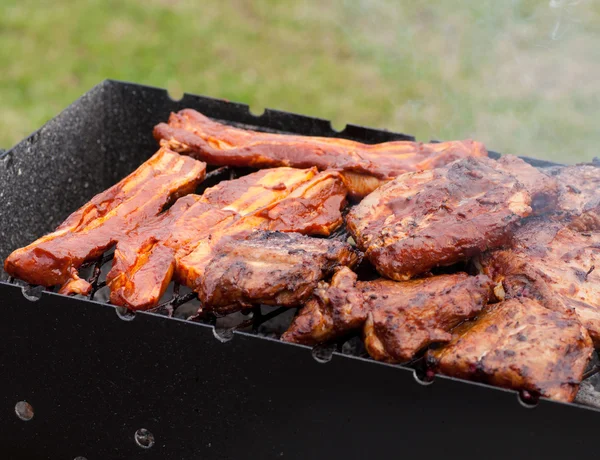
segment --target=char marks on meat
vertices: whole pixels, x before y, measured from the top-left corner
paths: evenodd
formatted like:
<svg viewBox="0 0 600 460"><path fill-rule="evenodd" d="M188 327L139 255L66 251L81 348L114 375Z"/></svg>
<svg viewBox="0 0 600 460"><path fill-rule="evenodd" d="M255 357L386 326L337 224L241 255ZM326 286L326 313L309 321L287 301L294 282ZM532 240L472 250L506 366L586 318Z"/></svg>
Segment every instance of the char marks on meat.
<svg viewBox="0 0 600 460"><path fill-rule="evenodd" d="M218 244L212 252L212 259L206 267L198 290L200 299L206 309L221 311L229 311L258 304L275 305L290 307L298 306L307 301L320 280L329 275L339 266L354 266L360 258L357 252L348 244L333 240L311 238L295 233L287 233L256 231L243 240L235 239L226 239Z"/></svg>
<svg viewBox="0 0 600 460"><path fill-rule="evenodd" d="M451 342L440 349L428 351L427 361L430 367L444 374L461 378L485 382L507 388L527 390L560 401L573 401L593 350L589 335L576 319L561 312L549 310L535 300L524 298L510 300L491 306L474 322L468 322L458 327Z"/></svg>
<svg viewBox="0 0 600 460"><path fill-rule="evenodd" d="M320 170L328 169L341 171L351 195L356 198L364 197L381 184L405 172L436 168L465 157L487 157L487 152L481 143L469 140L426 144L406 141L397 141L371 145L340 138L329 138L265 133L241 129L216 122L192 109L186 109L171 114L168 123L161 123L154 128L154 136L161 144L181 153L189 154L210 164L260 168L282 166L305 168L315 166Z"/></svg>
<svg viewBox="0 0 600 460"><path fill-rule="evenodd" d="M439 266L446 266L467 259L484 251L507 243L517 222L531 214L531 195L515 177L496 165L496 161L485 158L468 158L459 160L444 168L405 174L379 188L351 210L347 217L347 224L357 244L381 274L396 280L406 280Z"/></svg>

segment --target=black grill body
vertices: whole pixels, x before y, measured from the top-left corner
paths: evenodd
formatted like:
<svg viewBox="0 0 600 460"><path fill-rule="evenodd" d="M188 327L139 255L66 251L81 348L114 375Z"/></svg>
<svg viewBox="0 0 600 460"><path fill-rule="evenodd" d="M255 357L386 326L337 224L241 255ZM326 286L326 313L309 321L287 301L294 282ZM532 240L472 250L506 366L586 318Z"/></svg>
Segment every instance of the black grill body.
<svg viewBox="0 0 600 460"><path fill-rule="evenodd" d="M584 406L541 400L535 408L524 408L516 392L439 376L429 385L415 377L413 370L334 352L330 362L315 361L309 348L237 331L229 341L218 340L212 326L144 312L127 321L112 305L46 292L31 294L1 273L0 372L0 454L7 459L172 459L286 459L438 458L445 455L467 458L571 458L596 455L598 411ZM269 110L259 117L250 114L247 106L186 94L181 101L173 101L164 90L107 80L90 91L37 132L0 156L0 258L56 227L71 212L139 166L158 148L151 131L155 124L168 118L169 113L189 106L224 122L267 131L342 137L371 143L412 137L349 125L342 133L332 130L328 121ZM34 418L23 422L15 414L15 403L25 400L33 406ZM154 436L154 445L145 449L137 444L134 434L143 427ZM538 166L547 166L546 161L528 160Z"/></svg>

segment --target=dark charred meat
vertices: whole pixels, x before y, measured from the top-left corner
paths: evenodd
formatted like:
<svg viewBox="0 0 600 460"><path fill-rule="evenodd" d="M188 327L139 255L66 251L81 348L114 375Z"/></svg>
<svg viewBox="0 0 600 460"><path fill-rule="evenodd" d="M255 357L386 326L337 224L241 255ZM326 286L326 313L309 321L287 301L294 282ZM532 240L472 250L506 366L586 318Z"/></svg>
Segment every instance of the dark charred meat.
<svg viewBox="0 0 600 460"><path fill-rule="evenodd" d="M477 315L491 296L491 281L485 276L472 277L465 274L444 275L404 282L381 279L370 281L357 281L355 273L343 267L334 275L331 284L321 283L314 293L314 297L300 312L281 339L285 341L312 345L336 339L364 327L365 346L370 355L376 359L395 363L409 361L422 349L434 342L448 342L451 338L449 331L461 322Z"/></svg>
<svg viewBox="0 0 600 460"><path fill-rule="evenodd" d="M496 161L485 158L467 158L438 169L405 174L379 188L351 210L347 217L347 225L359 247L382 275L395 280L406 280L439 266L446 266L467 259L484 251L507 243L517 222L531 213L531 195L514 176L498 168Z"/></svg>
<svg viewBox="0 0 600 460"><path fill-rule="evenodd" d="M507 388L527 390L555 400L568 402L574 399L586 367L593 351L592 343L588 334L578 321L565 314L547 309L535 300L524 298L510 300L491 306L476 320L458 327L451 342L440 349L428 352L427 359L428 365L433 369L447 375L486 382Z"/></svg>
<svg viewBox="0 0 600 460"><path fill-rule="evenodd" d="M184 257L177 260L177 271L181 282L194 290L199 291L207 264L213 259L213 252L221 240L225 238L243 239L255 230L295 232L312 235L327 235L342 223L342 219L340 206L344 203L345 189L340 183L334 184L340 179L328 172L318 174L300 186L285 198L263 207L251 213L237 219L221 231L212 233L211 238L201 240L194 250ZM291 212L298 212L294 216Z"/></svg>
<svg viewBox="0 0 600 460"><path fill-rule="evenodd" d="M581 232L564 225L563 219L543 220L538 218L529 221L516 232L511 249L495 251L485 255L481 262L484 271L496 282L501 282L506 298L526 297L538 300L549 309L569 313L575 312L580 321L588 330L597 347L600 346L600 268L600 235L598 231Z"/></svg>
<svg viewBox="0 0 600 460"><path fill-rule="evenodd" d="M113 304L127 306L132 309L147 309L157 304L172 278L189 285L186 264L178 262L200 245L207 244L211 247L223 236L251 231L255 228L276 229L326 235L342 223L341 208L344 203L346 191L340 178L331 173L317 173L316 169L301 170L290 168L277 168L261 171L230 181L225 181L214 187L206 190L202 196L191 195L181 199L165 213L141 226L132 232L117 245L112 269L107 276L107 283L111 290L111 300ZM286 215L296 210L296 215ZM281 219L280 212L286 216ZM298 209L298 202L303 209Z"/></svg>
<svg viewBox="0 0 600 460"><path fill-rule="evenodd" d="M281 338L284 341L310 345L326 342L343 336L362 327L367 319L368 309L361 292L356 286L357 276L353 271L346 267L342 267L333 276L330 284L321 282L314 292L314 297L307 302L296 317L288 329Z"/></svg>
<svg viewBox="0 0 600 460"><path fill-rule="evenodd" d="M48 286L63 285L60 293L76 293L87 294L92 287L87 282L78 277L78 270L84 262L98 258L105 251L144 221L157 215L170 202L178 197L194 191L205 175L205 164L162 147L158 152L131 174L109 189L97 195L86 204L67 218L55 231L12 253L5 261L5 271L11 275L33 284Z"/></svg>
<svg viewBox="0 0 600 460"><path fill-rule="evenodd" d="M308 299L319 281L330 274L337 266L354 266L359 260L359 256L350 245L338 241L312 238L295 233L287 233L256 231L242 241L236 238L223 241L214 249L212 258L205 270L198 292L204 307L208 309L229 311L258 304L292 307L301 305Z"/></svg>
<svg viewBox="0 0 600 460"><path fill-rule="evenodd" d="M339 138L325 138L264 133L236 128L218 123L191 109L186 109L170 115L168 123L161 123L154 128L154 136L161 144L181 153L189 154L210 164L260 168L280 166L303 168L315 166L320 170L332 169L341 171L352 197L359 198L368 194L382 183L406 172L440 167L457 159L470 156L485 157L487 152L482 144L471 140L426 144L400 141L369 145Z"/></svg>
<svg viewBox="0 0 600 460"><path fill-rule="evenodd" d="M486 276L473 277L462 273L401 282L383 280L361 283L361 289L369 310L364 330L364 340L367 351L375 359L392 363L411 361L420 350L433 343L449 342L453 336L449 332L460 323L477 315L489 300L492 290L491 280Z"/></svg>

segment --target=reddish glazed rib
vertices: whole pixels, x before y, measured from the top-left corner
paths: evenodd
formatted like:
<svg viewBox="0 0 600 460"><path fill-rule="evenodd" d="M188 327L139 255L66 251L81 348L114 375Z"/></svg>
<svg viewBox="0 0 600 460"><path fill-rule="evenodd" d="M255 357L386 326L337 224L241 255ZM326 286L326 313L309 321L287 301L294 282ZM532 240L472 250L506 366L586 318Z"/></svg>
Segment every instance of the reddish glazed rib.
<svg viewBox="0 0 600 460"><path fill-rule="evenodd" d="M172 113L168 123L161 123L154 128L154 136L161 144L181 153L189 154L209 164L261 168L281 166L304 168L315 166L320 170L332 169L341 171L351 196L355 198L364 197L384 182L406 172L430 169L445 165L457 159L472 156L478 157L487 156L487 152L483 144L470 140L426 144L407 141L396 141L370 145L339 138L327 138L265 133L241 129L221 124L212 120L192 109L185 109L177 113Z"/></svg>
<svg viewBox="0 0 600 460"><path fill-rule="evenodd" d="M166 204L180 196L192 192L205 177L205 164L188 157L180 155L165 148L161 149L131 174L107 190L97 195L85 205L71 215L53 232L44 236L27 246L16 250L5 260L5 271L11 275L33 284L48 286L63 285L61 293L88 293L91 287L88 283L78 277L77 271L85 261L95 259L142 222L159 214Z"/></svg>

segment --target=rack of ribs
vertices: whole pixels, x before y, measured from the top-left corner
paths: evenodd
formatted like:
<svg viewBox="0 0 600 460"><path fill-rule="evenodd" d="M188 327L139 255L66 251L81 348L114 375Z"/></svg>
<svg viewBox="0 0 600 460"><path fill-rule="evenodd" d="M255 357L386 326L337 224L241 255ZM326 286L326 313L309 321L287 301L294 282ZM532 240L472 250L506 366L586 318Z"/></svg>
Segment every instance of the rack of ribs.
<svg viewBox="0 0 600 460"><path fill-rule="evenodd" d="M15 250L5 261L5 272L32 284L47 286L62 285L60 292L66 294L73 293L88 294L92 286L78 276L78 269L87 261L97 259L104 252L143 222L158 215L164 207L179 197L193 192L205 176L205 164L186 156L182 156L163 147L131 174L107 190L97 195L67 218L55 231L40 238L26 247Z"/></svg>
<svg viewBox="0 0 600 460"><path fill-rule="evenodd" d="M407 280L438 266L445 266L466 260L488 249L507 244L517 223L532 213L532 195L547 197L538 201L541 207L546 207L556 189L551 181L547 181L548 190L544 187L529 190L516 176L509 172L506 165L487 158L467 158L438 169L405 174L384 185L368 196L350 211L347 217L347 225L358 246L381 274L394 280ZM512 162L521 164L523 171L520 175L546 176L515 157Z"/></svg>
<svg viewBox="0 0 600 460"><path fill-rule="evenodd" d="M316 168L303 170L284 167L259 171L231 181L226 181L206 190L202 196L190 195L180 200L164 214L133 231L117 245L112 268L106 279L111 291L111 303L135 309L147 309L156 306L172 278L195 289L202 278L198 273L201 264L197 257L199 252L203 255L202 262L209 262L212 257L212 251L218 241L227 236L241 238L255 229L294 231L310 234L327 235L342 223L341 209L345 204L346 188L336 172L317 173Z"/></svg>
<svg viewBox="0 0 600 460"><path fill-rule="evenodd" d="M526 390L555 400L568 402L574 399L593 350L592 342L587 332L576 319L562 312L549 310L533 299L524 298L508 300L488 307L476 321L467 322L456 329L452 341L438 350L431 350L426 354L429 368L446 375L485 382L507 388Z"/></svg>
<svg viewBox="0 0 600 460"><path fill-rule="evenodd" d="M311 345L333 340L362 328L366 349L372 357L378 360L394 363L408 362L420 351L431 344L449 342L453 336L449 332L460 323L476 316L491 298L491 282L487 276L470 276L464 273L437 276L402 282L380 279L372 281L357 281L356 275L347 268L342 268L333 276L331 284L322 283L315 292L315 296L299 313L282 339L286 341Z"/></svg>
<svg viewBox="0 0 600 460"><path fill-rule="evenodd" d="M265 231L255 231L243 240L227 239L219 243L212 253L212 257L205 269L198 291L204 309L223 312L259 304L292 307L298 306L307 301L320 280L329 275L339 266L354 266L361 258L349 244L333 240L312 238L295 233L285 233Z"/></svg>
<svg viewBox="0 0 600 460"><path fill-rule="evenodd" d="M370 145L339 138L312 137L296 135L266 133L241 129L216 122L192 109L184 109L177 113L171 113L168 123L160 123L154 129L154 136L161 144L181 153L189 154L212 165L226 165L244 167L264 168L282 166L305 168L315 166L320 170L334 169L341 172L352 198L363 198L383 183L406 172L437 168L463 157L487 157L487 152L483 144L470 140L426 144L406 141L396 141Z"/></svg>

